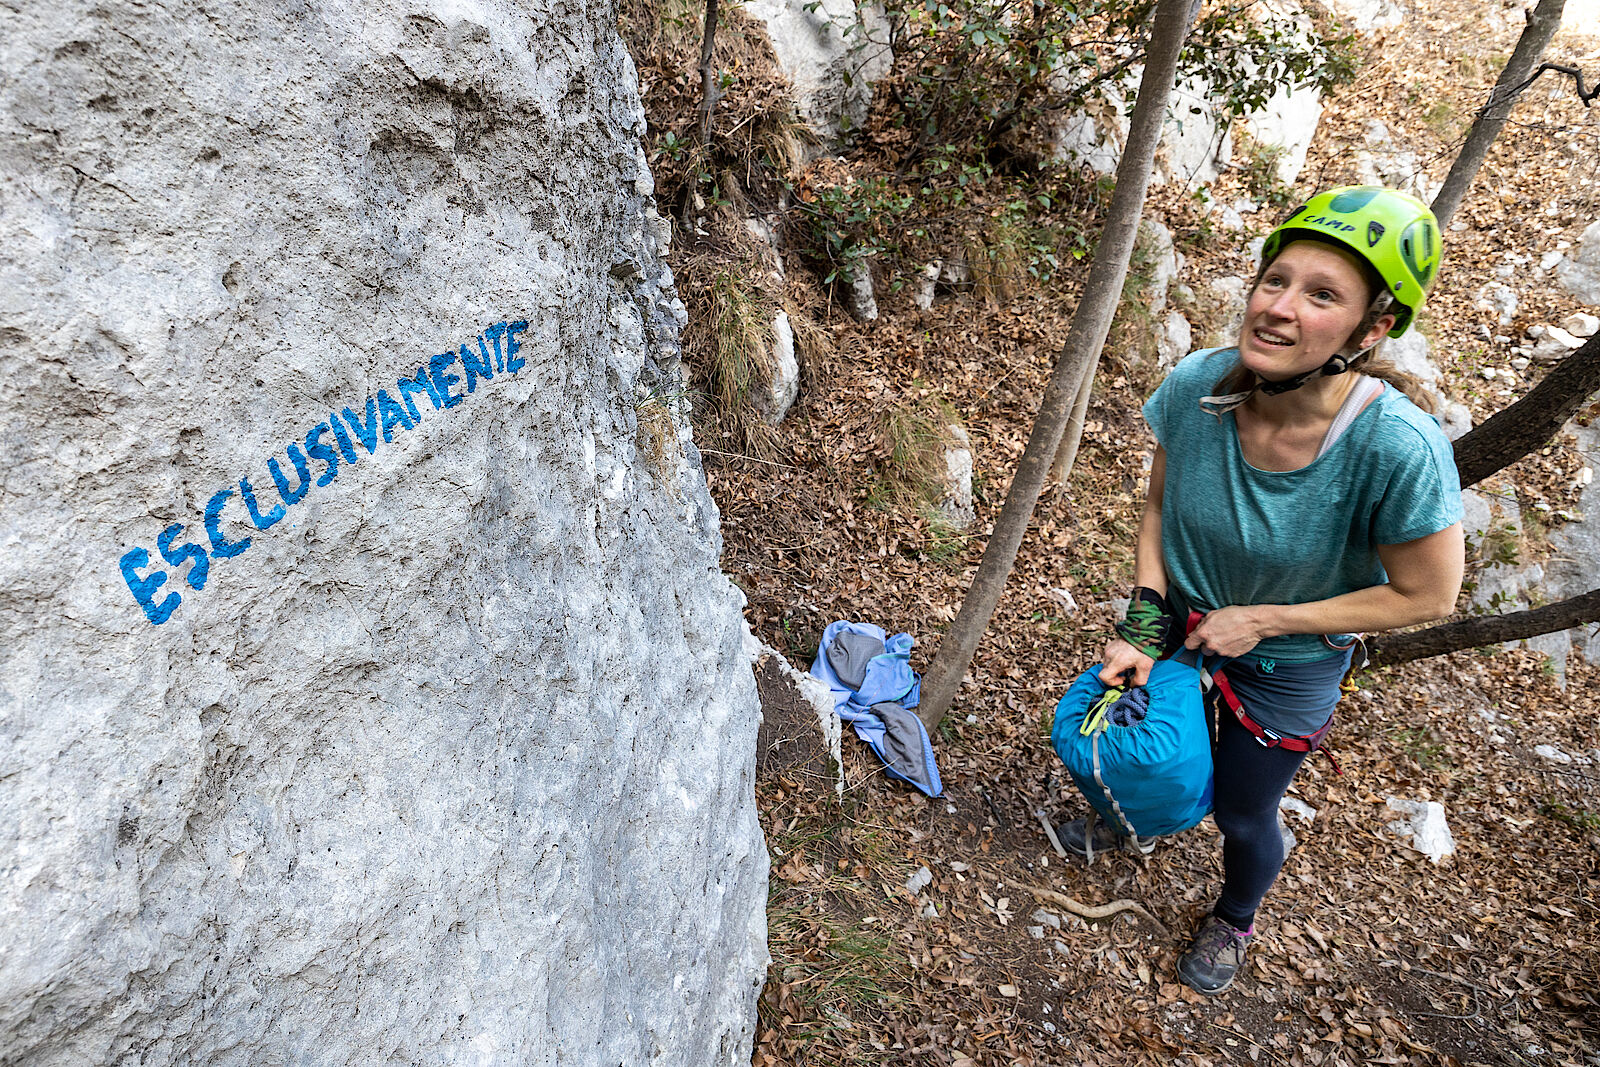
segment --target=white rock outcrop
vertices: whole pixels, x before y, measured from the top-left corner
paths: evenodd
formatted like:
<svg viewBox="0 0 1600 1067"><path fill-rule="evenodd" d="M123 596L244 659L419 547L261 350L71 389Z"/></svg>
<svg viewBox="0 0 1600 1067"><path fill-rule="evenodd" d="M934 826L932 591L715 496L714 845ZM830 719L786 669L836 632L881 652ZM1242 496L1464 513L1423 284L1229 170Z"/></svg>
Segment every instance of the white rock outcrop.
<svg viewBox="0 0 1600 1067"><path fill-rule="evenodd" d="M1158 368L1163 372L1171 370L1179 360L1194 350L1192 326L1187 317L1180 311L1172 309L1160 321L1157 332L1157 356Z"/></svg>
<svg viewBox="0 0 1600 1067"><path fill-rule="evenodd" d="M1125 97L1115 84L1106 82L1082 110L1064 115L1049 133L1050 155L1055 162L1077 162L1097 174L1114 175L1129 131L1129 111Z"/></svg>
<svg viewBox="0 0 1600 1067"><path fill-rule="evenodd" d="M1377 119L1369 119L1363 130L1365 149L1356 154L1356 176L1359 184L1388 186L1411 193L1426 203L1431 203L1437 194L1440 183L1433 180L1414 152L1398 146L1384 123Z"/></svg>
<svg viewBox="0 0 1600 1067"><path fill-rule="evenodd" d="M1587 339L1600 332L1600 317L1586 313L1576 313L1563 320L1560 327L1576 338Z"/></svg>
<svg viewBox="0 0 1600 1067"><path fill-rule="evenodd" d="M15 1067L104 1064L747 1064L765 963L766 856L751 793L757 711L737 592L719 571L719 523L683 416L676 339L684 317L660 255L667 228L653 213L635 72L605 7L330 0L209 10L168 0L121 6L65 1L0 8L0 333L6 353L0 534L0 1062Z"/></svg>
<svg viewBox="0 0 1600 1067"><path fill-rule="evenodd" d="M800 382L800 369L796 351L794 331L787 312L779 311L775 315L771 330L771 338L769 350L771 375L759 384L760 392L757 404L765 421L772 425L780 423L798 397Z"/></svg>
<svg viewBox="0 0 1600 1067"><path fill-rule="evenodd" d="M1575 422L1567 424L1566 431L1575 437L1578 454L1585 458L1587 465L1579 475L1583 487L1576 506L1577 519L1556 527L1550 534L1551 556L1544 592L1548 600L1557 601L1580 595L1595 587L1595 575L1600 573L1600 491L1594 486L1593 467L1600 455L1600 424L1579 425ZM1591 664L1600 664L1600 628L1584 626L1568 631L1572 647Z"/></svg>
<svg viewBox="0 0 1600 1067"><path fill-rule="evenodd" d="M844 288L844 301L848 311L859 321L873 321L878 318L879 312L869 261L860 260L850 264L841 271L840 280Z"/></svg>
<svg viewBox="0 0 1600 1067"><path fill-rule="evenodd" d="M1231 137L1210 99L1210 88L1202 81L1189 79L1174 87L1164 120L1151 178L1155 184L1178 182L1192 188L1216 179L1231 153ZM1099 174L1114 175L1128 135L1130 118L1138 83L1133 81L1126 96L1114 83L1102 86L1097 97L1081 111L1065 115L1048 135L1052 160L1078 162Z"/></svg>
<svg viewBox="0 0 1600 1067"><path fill-rule="evenodd" d="M1214 104L1215 91L1204 79L1181 79L1173 88L1156 153L1153 179L1157 184L1177 183L1189 189L1215 181L1220 173L1220 168L1231 160L1232 138L1228 125Z"/></svg>
<svg viewBox="0 0 1600 1067"><path fill-rule="evenodd" d="M1212 319L1216 324L1202 342L1209 347L1228 346L1237 344L1247 305L1250 280L1239 276L1225 276L1208 279L1203 285L1201 298L1217 310Z"/></svg>
<svg viewBox="0 0 1600 1067"><path fill-rule="evenodd" d="M1588 305L1600 306L1600 221L1596 221L1586 228L1573 255L1563 257L1556 267L1557 280L1577 299Z"/></svg>
<svg viewBox="0 0 1600 1067"><path fill-rule="evenodd" d="M893 60L888 19L879 3L845 0L748 0L742 10L764 23L780 68L793 87L802 117L820 136L833 137L864 124L872 98L872 86L891 71Z"/></svg>
<svg viewBox="0 0 1600 1067"><path fill-rule="evenodd" d="M1323 110L1322 98L1313 87L1294 88L1287 86L1279 89L1262 109L1245 116L1245 128L1251 139L1259 145L1276 150L1275 168L1277 179L1286 186L1293 185L1304 168L1309 148L1318 127Z"/></svg>
<svg viewBox="0 0 1600 1067"><path fill-rule="evenodd" d="M1442 804L1435 801L1416 801L1404 798L1390 797L1387 801L1387 808L1403 817L1388 824L1389 831L1397 836L1408 839L1408 844L1436 864L1455 853L1455 844Z"/></svg>
<svg viewBox="0 0 1600 1067"><path fill-rule="evenodd" d="M1136 250L1144 282L1141 294L1143 307L1154 317L1166 310L1169 292L1185 263L1185 257L1177 252L1172 231L1161 221L1151 218L1143 218L1140 222Z"/></svg>
<svg viewBox="0 0 1600 1067"><path fill-rule="evenodd" d="M1334 14L1350 19L1356 30L1364 32L1391 28L1404 24L1406 17L1406 10L1394 0L1327 0L1327 5Z"/></svg>
<svg viewBox="0 0 1600 1067"><path fill-rule="evenodd" d="M952 424L946 427L947 443L944 449L943 495L936 507L941 519L951 527L958 530L967 529L975 520L973 489L974 455L970 438L962 426Z"/></svg>

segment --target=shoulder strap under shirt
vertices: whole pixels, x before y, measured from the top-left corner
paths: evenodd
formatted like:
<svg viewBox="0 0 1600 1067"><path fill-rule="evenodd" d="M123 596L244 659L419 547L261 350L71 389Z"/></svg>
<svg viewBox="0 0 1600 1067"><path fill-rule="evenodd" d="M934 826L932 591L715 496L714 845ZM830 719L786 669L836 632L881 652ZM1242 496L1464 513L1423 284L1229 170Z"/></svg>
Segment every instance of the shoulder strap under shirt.
<svg viewBox="0 0 1600 1067"><path fill-rule="evenodd" d="M1329 450L1345 432L1370 401L1383 390L1384 384L1381 380L1363 375L1354 384L1326 433L1317 454L1318 459Z"/></svg>

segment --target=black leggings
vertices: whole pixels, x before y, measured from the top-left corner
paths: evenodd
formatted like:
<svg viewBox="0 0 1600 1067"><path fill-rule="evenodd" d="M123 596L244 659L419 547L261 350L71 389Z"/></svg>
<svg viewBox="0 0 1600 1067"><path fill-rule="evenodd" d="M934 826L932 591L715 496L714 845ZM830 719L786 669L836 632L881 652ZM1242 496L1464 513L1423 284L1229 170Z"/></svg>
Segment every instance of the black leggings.
<svg viewBox="0 0 1600 1067"><path fill-rule="evenodd" d="M1224 885L1214 911L1219 918L1238 929L1250 930L1256 910L1279 873L1286 856L1278 822L1278 804L1307 754L1262 746L1224 706L1219 716L1214 753L1214 819L1224 837L1223 852Z"/></svg>

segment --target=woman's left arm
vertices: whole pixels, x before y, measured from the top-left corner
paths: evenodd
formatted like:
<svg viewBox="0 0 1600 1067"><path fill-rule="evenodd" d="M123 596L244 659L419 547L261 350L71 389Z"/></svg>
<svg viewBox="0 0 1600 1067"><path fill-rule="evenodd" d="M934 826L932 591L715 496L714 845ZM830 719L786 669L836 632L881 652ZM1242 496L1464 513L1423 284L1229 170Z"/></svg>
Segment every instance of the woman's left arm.
<svg viewBox="0 0 1600 1067"><path fill-rule="evenodd" d="M1337 634L1381 631L1434 620L1453 612L1462 581L1464 569L1464 537L1460 522L1436 533L1406 543L1377 546L1389 582L1320 601L1294 605L1255 605L1226 607L1209 613L1185 641L1186 646L1229 657L1245 654L1264 638L1288 634Z"/></svg>

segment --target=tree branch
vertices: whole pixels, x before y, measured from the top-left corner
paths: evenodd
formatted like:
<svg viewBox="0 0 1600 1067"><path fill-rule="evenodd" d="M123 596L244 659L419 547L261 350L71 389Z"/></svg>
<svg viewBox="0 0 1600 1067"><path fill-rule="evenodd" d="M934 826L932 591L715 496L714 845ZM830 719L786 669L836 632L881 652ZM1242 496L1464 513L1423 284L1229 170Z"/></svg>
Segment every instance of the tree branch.
<svg viewBox="0 0 1600 1067"><path fill-rule="evenodd" d="M1560 602L1532 610L1458 621L1414 632L1381 636L1368 641L1368 652L1374 666L1390 666L1470 648L1524 639L1600 621L1600 588Z"/></svg>
<svg viewBox="0 0 1600 1067"><path fill-rule="evenodd" d="M1117 172L1112 201L1083 292L1040 406L1027 444L975 576L958 613L940 641L936 657L924 680L918 714L931 734L950 707L1002 593L1064 429L1078 385L1103 346L1123 286L1150 179L1150 173L1184 37L1188 31L1191 0L1160 0L1150 35L1148 59Z"/></svg>
<svg viewBox="0 0 1600 1067"><path fill-rule="evenodd" d="M1470 486L1510 465L1548 442L1586 401L1600 390L1600 334L1596 334L1551 370L1530 392L1454 442L1455 459L1463 488Z"/></svg>
<svg viewBox="0 0 1600 1067"><path fill-rule="evenodd" d="M1493 143L1497 138L1522 92L1538 76L1537 72L1530 75L1559 26L1565 0L1539 0L1487 100L1476 116L1465 141L1431 206L1442 231L1447 228Z"/></svg>

